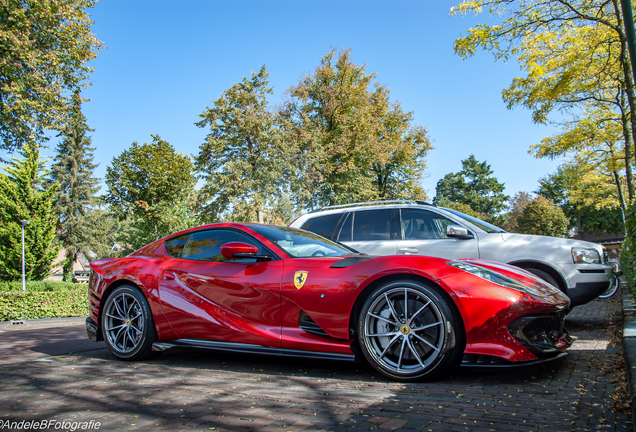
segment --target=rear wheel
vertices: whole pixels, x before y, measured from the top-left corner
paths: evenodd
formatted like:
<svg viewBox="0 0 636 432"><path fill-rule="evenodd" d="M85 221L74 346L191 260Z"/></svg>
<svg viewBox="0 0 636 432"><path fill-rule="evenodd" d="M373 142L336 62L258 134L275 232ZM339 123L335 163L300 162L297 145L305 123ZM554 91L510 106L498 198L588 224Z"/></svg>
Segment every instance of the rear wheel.
<svg viewBox="0 0 636 432"><path fill-rule="evenodd" d="M365 302L361 310L358 325L359 342L363 353L368 362L377 370L388 377L402 381L413 381L433 378L460 361L464 348L463 332L459 332L459 326L463 325L460 318L455 316L441 294L435 289L415 281L401 280L387 283L375 289Z"/></svg>
<svg viewBox="0 0 636 432"><path fill-rule="evenodd" d="M150 357L156 354L152 349L152 345L157 339L152 313L144 295L137 287L129 285L122 285L114 290L108 297L103 307L102 317L102 330L106 344L111 353L120 359L131 360L139 360Z"/></svg>

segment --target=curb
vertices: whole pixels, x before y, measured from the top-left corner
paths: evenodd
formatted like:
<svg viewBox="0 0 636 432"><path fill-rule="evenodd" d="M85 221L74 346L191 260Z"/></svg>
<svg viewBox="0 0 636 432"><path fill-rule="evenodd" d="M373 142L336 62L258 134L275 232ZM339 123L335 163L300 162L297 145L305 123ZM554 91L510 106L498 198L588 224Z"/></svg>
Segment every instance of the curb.
<svg viewBox="0 0 636 432"><path fill-rule="evenodd" d="M65 317L63 318L48 318L25 320L1 321L0 324L0 330L10 330L24 328L41 328L84 324L86 317Z"/></svg>
<svg viewBox="0 0 636 432"><path fill-rule="evenodd" d="M621 289L622 301L623 323L623 351L628 382L632 412L632 419L636 419L636 414L635 405L633 401L636 394L636 305L631 295L628 285L623 283Z"/></svg>

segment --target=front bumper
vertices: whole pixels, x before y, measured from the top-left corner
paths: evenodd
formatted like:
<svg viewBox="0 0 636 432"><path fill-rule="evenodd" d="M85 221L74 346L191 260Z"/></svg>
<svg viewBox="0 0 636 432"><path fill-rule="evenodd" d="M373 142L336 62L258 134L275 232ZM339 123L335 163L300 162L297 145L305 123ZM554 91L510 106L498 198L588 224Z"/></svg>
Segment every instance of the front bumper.
<svg viewBox="0 0 636 432"><path fill-rule="evenodd" d="M593 282L577 282L573 289L568 287L567 294L571 301L572 306L575 306L585 304L595 299L606 291L610 284L610 280L605 281Z"/></svg>
<svg viewBox="0 0 636 432"><path fill-rule="evenodd" d="M100 327L92 321L89 316L86 320L86 327L87 333L89 340L93 341L94 342L98 342L103 340Z"/></svg>
<svg viewBox="0 0 636 432"><path fill-rule="evenodd" d="M571 346L573 341L564 326L566 310L556 314L540 315L529 315L518 318L509 325L508 329L511 335L525 348L533 354L539 359L544 359L557 356Z"/></svg>
<svg viewBox="0 0 636 432"><path fill-rule="evenodd" d="M572 307L585 304L593 300L606 291L614 274L614 270L613 266L607 265L592 264L588 265L576 264L571 264L563 267L563 269L567 275L567 290L566 294L570 298Z"/></svg>

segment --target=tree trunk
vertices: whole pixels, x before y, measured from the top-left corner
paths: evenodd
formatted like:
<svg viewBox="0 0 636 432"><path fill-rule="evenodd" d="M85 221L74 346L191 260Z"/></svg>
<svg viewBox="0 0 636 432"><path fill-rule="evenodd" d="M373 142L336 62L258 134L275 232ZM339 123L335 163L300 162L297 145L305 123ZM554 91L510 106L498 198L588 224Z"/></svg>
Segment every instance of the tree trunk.
<svg viewBox="0 0 636 432"><path fill-rule="evenodd" d="M621 49L620 60L622 70L624 76L628 102L630 109L630 114L629 119L631 126L632 144L636 143L636 123L634 120L633 116L636 111L636 90L634 86L634 81L632 76L629 56L627 42L627 37L624 28L621 10L617 0L612 0L618 25L617 26Z"/></svg>
<svg viewBox="0 0 636 432"><path fill-rule="evenodd" d="M626 178L628 189L628 197L630 202L635 198L636 192L634 187L632 167L633 147L634 143L633 136L630 130L629 117L627 110L627 108L624 103L624 97L622 97L620 105L621 113L621 122L625 144L624 152L626 173Z"/></svg>

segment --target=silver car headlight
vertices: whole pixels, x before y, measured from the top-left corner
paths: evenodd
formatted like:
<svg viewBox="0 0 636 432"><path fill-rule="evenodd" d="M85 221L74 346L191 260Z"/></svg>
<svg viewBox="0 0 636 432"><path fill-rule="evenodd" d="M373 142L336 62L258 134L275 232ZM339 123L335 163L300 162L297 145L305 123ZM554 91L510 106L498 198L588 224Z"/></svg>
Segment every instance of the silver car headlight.
<svg viewBox="0 0 636 432"><path fill-rule="evenodd" d="M572 255L574 263L579 264L601 264L601 257L597 249L591 248L582 248L572 247Z"/></svg>
<svg viewBox="0 0 636 432"><path fill-rule="evenodd" d="M447 264L486 280L497 285L534 295L540 297L545 297L545 294L537 290L530 286L523 284L492 270L469 263L458 261L450 261L452 262L447 262Z"/></svg>

